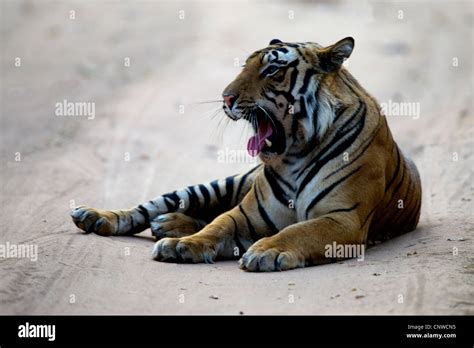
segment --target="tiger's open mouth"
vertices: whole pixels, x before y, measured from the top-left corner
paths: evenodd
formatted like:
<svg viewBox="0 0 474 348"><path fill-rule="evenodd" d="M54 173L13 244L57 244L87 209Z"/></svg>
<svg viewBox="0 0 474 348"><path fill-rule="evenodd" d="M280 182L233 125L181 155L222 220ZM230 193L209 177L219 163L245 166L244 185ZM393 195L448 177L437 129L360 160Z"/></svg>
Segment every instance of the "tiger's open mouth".
<svg viewBox="0 0 474 348"><path fill-rule="evenodd" d="M246 120L251 123L255 133L248 141L247 146L247 150L250 156L254 157L263 152L272 153L283 153L286 143L284 129L280 122L275 119L269 112L266 112L260 108L258 108L254 111L253 116L245 117Z"/></svg>

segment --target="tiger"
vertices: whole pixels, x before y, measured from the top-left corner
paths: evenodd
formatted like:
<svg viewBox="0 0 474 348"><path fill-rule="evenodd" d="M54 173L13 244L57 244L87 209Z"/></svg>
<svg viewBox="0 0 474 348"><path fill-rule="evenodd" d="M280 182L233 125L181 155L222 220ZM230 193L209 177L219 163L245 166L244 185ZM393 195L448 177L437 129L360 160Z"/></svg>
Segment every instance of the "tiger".
<svg viewBox="0 0 474 348"><path fill-rule="evenodd" d="M347 37L329 46L323 46L313 42L291 43L273 39L266 48L254 52L246 60L240 73L222 92L222 106L225 116L234 121L248 122L254 131L247 144L249 155L259 158L259 164L247 172L203 184L194 185L165 194L130 209L109 211L80 206L71 211L73 222L85 232L108 236L132 235L149 228L156 239L152 252L152 259L163 262L182 263L213 263L219 260L239 260L240 269L251 272L282 271L348 259L347 255L328 255L328 245L355 245L367 247L414 230L418 224L421 206L421 180L415 164L404 155L394 140L385 116L376 100L359 84L346 68L344 62L351 56L355 43L353 37Z"/></svg>

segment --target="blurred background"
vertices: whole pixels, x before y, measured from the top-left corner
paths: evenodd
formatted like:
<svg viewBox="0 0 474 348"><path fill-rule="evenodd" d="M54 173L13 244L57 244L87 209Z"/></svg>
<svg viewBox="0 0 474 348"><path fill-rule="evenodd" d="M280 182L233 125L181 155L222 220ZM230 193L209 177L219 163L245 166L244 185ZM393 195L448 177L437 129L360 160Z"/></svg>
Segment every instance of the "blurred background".
<svg viewBox="0 0 474 348"><path fill-rule="evenodd" d="M73 310L56 303L56 296L87 280L107 288L102 275L89 272L82 281L71 276L76 273L57 263L72 256L74 265L86 259L106 268L128 269L137 287L144 280L131 274L148 261L147 272L166 272L148 259L149 241L139 244L136 265L106 263L104 254L113 256L123 247L110 239L73 239L78 235L67 214L70 206L84 204L110 209L129 207L180 187L207 181L249 169L254 164L219 161L219 150L245 150L248 130L228 121L219 109L222 90L238 73L247 55L266 46L273 37L286 41L313 41L327 46L348 35L355 38L356 47L346 66L366 89L381 102L416 102L420 106L419 118L388 115L388 122L403 152L413 157L421 172L424 190L422 233L414 237L422 249L427 241L434 254L440 253L448 258L451 246L446 246L446 231L456 235L472 232L473 1L1 1L1 227L5 241L35 241L45 257L40 258L41 266L7 262L0 263L0 270L5 273L2 304L5 312L104 312L115 310L112 304L94 302L95 289L88 292L90 307L75 307ZM402 309L389 301L350 304L351 312L403 312L403 313L470 310L451 306L441 285L439 292L428 296L424 306L416 301ZM463 263L436 256L421 263L432 268L453 266L439 284L450 284L450 289L465 302L466 275L458 276L465 265L473 265L472 259L463 259ZM68 117L55 115L56 104L64 101L95 103L95 117ZM283 311L308 312L347 311L347 303L337 308L320 306L315 302ZM149 308L137 303L132 308L125 295L122 301L124 311L147 311ZM405 277L391 279L399 284L410 283L413 273L406 271ZM108 275L124 288L131 278ZM165 312L187 311L157 302L157 309L167 308ZM260 311L274 312L270 303L266 306L263 292ZM377 293L398 291L374 284ZM235 298L221 311L231 311ZM329 281L325 289L330 297L332 284ZM44 297L43 305L34 300L38 295ZM234 263L228 272L238 272ZM86 249L94 241L94 251Z"/></svg>

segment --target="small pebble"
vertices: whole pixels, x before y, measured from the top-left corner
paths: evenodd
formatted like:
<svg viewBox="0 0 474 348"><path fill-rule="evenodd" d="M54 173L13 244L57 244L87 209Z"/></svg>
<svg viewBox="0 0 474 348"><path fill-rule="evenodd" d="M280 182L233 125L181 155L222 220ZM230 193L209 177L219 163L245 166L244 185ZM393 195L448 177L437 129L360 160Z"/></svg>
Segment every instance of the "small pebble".
<svg viewBox="0 0 474 348"><path fill-rule="evenodd" d="M452 237L447 239L449 241L465 241L465 238L461 237Z"/></svg>

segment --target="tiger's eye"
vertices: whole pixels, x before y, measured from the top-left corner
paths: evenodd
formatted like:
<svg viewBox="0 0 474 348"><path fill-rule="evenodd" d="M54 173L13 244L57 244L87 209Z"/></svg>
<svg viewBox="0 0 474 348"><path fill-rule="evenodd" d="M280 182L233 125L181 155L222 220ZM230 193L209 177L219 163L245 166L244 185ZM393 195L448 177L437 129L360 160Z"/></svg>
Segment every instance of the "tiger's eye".
<svg viewBox="0 0 474 348"><path fill-rule="evenodd" d="M274 65L271 65L265 69L263 73L264 76L271 76L275 74L278 70L278 67Z"/></svg>
<svg viewBox="0 0 474 348"><path fill-rule="evenodd" d="M276 72L277 68L274 66L272 66L268 69L270 70L266 73L270 74L274 72Z"/></svg>

